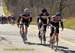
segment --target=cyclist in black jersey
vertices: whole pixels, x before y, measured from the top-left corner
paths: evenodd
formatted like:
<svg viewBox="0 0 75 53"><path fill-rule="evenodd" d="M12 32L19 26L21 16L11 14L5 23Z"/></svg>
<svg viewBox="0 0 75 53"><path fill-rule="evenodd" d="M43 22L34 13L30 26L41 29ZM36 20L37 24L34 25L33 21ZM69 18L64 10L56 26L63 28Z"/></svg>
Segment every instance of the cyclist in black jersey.
<svg viewBox="0 0 75 53"><path fill-rule="evenodd" d="M61 25L63 31L64 26L63 28L63 22L61 16L61 14L57 12L56 15L52 16L50 22L51 29L50 38L51 39L54 32L54 27L56 27L56 29L55 29L57 37L58 37L59 31L59 22Z"/></svg>
<svg viewBox="0 0 75 53"><path fill-rule="evenodd" d="M38 27L39 31L41 27L44 23L44 27L43 25L44 29L44 36L45 40L44 40L46 43L46 35L45 37L46 32L46 28L48 23L47 22L47 21L50 22L50 17L48 12L47 9L43 8L41 13L39 15L37 19ZM40 32L40 30L38 34L39 38L41 37ZM47 18L48 18L48 19L47 20Z"/></svg>
<svg viewBox="0 0 75 53"><path fill-rule="evenodd" d="M18 24L17 25L21 24L25 25L25 29L24 29L27 35L29 25L32 20L32 17L30 12L28 8L25 8L24 11L24 13L19 16L18 20ZM27 36L26 38L23 40L27 40ZM20 22L21 22L21 23L20 24Z"/></svg>

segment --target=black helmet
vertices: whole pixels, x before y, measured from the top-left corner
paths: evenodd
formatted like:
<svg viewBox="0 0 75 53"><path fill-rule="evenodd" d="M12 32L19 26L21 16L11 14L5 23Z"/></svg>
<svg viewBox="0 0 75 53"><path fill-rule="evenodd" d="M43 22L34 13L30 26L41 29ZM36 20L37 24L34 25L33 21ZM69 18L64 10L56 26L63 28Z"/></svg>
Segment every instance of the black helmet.
<svg viewBox="0 0 75 53"><path fill-rule="evenodd" d="M61 16L61 14L62 13L58 12L57 11L56 16Z"/></svg>
<svg viewBox="0 0 75 53"><path fill-rule="evenodd" d="M47 12L47 9L43 8L42 11L43 12Z"/></svg>

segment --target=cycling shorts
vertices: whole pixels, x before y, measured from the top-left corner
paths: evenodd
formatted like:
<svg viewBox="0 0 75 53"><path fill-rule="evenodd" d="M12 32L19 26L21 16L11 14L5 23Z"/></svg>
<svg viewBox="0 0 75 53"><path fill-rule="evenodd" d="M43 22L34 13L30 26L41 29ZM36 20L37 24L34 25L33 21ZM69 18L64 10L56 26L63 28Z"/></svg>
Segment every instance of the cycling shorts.
<svg viewBox="0 0 75 53"><path fill-rule="evenodd" d="M59 33L59 27L57 26L51 26L51 33L53 34L55 29L56 33ZM55 27L55 28L54 29L54 27Z"/></svg>
<svg viewBox="0 0 75 53"><path fill-rule="evenodd" d="M39 23L38 25L38 29L41 29L42 25L43 25L43 28L44 26L44 31L46 31L46 29L47 25L44 25L42 23Z"/></svg>

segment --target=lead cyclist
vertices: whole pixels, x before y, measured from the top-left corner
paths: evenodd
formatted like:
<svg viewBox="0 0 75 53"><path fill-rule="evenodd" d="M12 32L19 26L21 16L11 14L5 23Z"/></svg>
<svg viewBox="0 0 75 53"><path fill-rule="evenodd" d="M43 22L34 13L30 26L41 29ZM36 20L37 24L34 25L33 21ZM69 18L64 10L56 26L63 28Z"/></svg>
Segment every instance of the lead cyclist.
<svg viewBox="0 0 75 53"><path fill-rule="evenodd" d="M58 11L56 14L57 15L52 16L50 22L51 27L50 40L51 43L51 39L55 40L53 39L54 27L57 29L55 29L56 33L56 37L58 40L57 41L59 41L58 37L59 33L59 22L61 24L62 30L64 29L63 22L62 17L61 19L61 15ZM55 42L55 41L54 41L54 42Z"/></svg>
<svg viewBox="0 0 75 53"><path fill-rule="evenodd" d="M29 24L31 23L32 19L32 17L29 9L27 8L25 8L24 11L24 13L20 15L17 22L19 23L16 25L20 26L19 25L21 21L21 24L25 25L25 28L23 28L24 30L25 33L26 31L26 36L24 37L22 38L24 38L23 41L26 41L27 40L27 35ZM23 25L23 27L24 27L24 26Z"/></svg>

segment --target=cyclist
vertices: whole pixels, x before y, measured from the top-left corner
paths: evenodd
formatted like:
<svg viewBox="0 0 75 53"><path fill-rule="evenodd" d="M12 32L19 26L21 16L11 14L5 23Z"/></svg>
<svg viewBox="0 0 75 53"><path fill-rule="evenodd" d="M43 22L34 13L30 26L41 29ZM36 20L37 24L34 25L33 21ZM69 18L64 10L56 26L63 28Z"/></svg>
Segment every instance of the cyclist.
<svg viewBox="0 0 75 53"><path fill-rule="evenodd" d="M50 17L48 12L46 8L43 8L42 11L38 16L37 20L39 32L38 35L40 39L41 37L40 32L40 28L41 28L43 24L46 24L42 27L44 27L44 34L43 39L44 37L44 41L46 44L46 35L45 37L46 32L46 28L48 23L47 24L47 20L50 22ZM49 19L47 19L47 18L48 18Z"/></svg>
<svg viewBox="0 0 75 53"><path fill-rule="evenodd" d="M63 23L61 15L58 11L56 14L57 15L52 16L50 21L51 27L50 40L55 39L52 37L54 32L54 26L55 28L56 33L56 37L58 40L59 28L59 22L61 25L63 31L64 26L63 28ZM55 41L54 40L54 42L55 42Z"/></svg>
<svg viewBox="0 0 75 53"><path fill-rule="evenodd" d="M24 11L24 13L19 16L18 20L18 24L19 26L21 20L21 24L25 25L25 28L23 28L25 33L26 33L26 36L22 38L24 38L23 41L26 41L27 39L27 34L29 25L32 20L32 17L29 9L27 8L25 8Z"/></svg>

